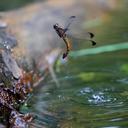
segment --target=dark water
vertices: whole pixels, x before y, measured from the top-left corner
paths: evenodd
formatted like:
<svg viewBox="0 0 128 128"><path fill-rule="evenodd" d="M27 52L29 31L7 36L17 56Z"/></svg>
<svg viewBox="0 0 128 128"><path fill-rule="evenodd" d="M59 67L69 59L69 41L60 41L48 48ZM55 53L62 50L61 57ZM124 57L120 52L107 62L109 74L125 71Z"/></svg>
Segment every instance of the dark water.
<svg viewBox="0 0 128 128"><path fill-rule="evenodd" d="M60 65L61 66L55 65L55 71L60 85L58 88L50 76L44 83L46 85L42 87L42 89L37 90L32 99L32 110L37 116L34 122L35 122L36 127L40 127L57 128L57 127L64 128L128 128L128 50L119 50L119 51L97 54L98 55L83 56L74 58L70 57L68 62ZM103 45L109 45L113 43L121 43L128 41L128 17L124 15L127 14L128 9L124 7L119 9L115 12L110 13L110 21L94 29L97 36L96 40L98 40L98 46Z"/></svg>

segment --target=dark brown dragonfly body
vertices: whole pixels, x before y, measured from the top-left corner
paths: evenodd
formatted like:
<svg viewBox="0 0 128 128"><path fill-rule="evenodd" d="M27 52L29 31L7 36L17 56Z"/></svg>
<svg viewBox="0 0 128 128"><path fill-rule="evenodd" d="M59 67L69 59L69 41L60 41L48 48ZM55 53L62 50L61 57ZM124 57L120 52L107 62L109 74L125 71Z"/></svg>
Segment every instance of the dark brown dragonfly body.
<svg viewBox="0 0 128 128"><path fill-rule="evenodd" d="M53 24L53 27L60 38L62 38L66 45L66 51L63 55L63 59L67 57L68 54L71 49L71 43L68 37L67 36L66 32L69 30L69 26L70 26L72 22L75 17L76 16L73 16L69 17L69 22L65 28L63 28L60 26L59 25L57 22L54 26ZM89 39L85 39L87 40L91 42L92 42L93 47L95 44L96 46L96 42L91 39L94 37L94 34L90 32L87 32L88 36L89 34Z"/></svg>
<svg viewBox="0 0 128 128"><path fill-rule="evenodd" d="M67 58L68 52L69 54L70 48L71 48L69 39L68 39L66 34L66 30L62 28L57 24L56 24L53 26L56 31L56 32L60 38L62 38L66 45L67 50L66 51L63 55L63 60L66 56Z"/></svg>

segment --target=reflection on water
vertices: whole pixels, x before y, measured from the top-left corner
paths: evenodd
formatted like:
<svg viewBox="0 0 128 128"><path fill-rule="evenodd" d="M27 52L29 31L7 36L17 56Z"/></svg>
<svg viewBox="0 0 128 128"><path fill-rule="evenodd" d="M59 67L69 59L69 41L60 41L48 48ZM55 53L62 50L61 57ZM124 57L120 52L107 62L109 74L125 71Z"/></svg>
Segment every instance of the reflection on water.
<svg viewBox="0 0 128 128"><path fill-rule="evenodd" d="M128 126L128 77L127 79L128 71L128 60L127 56L128 52L125 50L123 51L113 52L96 55L76 58L72 58L65 64L60 67L60 72L56 72L59 81L61 86L56 88L55 83L48 78L46 82L46 86L36 92L32 100L33 104L31 109L37 117L36 116L34 122L37 128L40 127L57 128L127 128ZM116 21L116 26L121 25L115 30L114 28L110 33L112 34L109 39L103 36L101 40L108 41L110 40L119 43L119 41L128 41L128 39L122 37L117 34L125 35L126 29L123 30L127 24L126 17L124 21L123 17L119 19L116 17L120 21ZM125 9L120 11L120 17L122 14L121 12L125 13L128 12ZM107 24L109 25L105 25L109 30L111 25ZM111 21L112 24L114 24L116 19ZM114 18L118 15L113 13ZM117 41L114 34L118 36ZM122 24L117 24L120 23L122 22Z"/></svg>
<svg viewBox="0 0 128 128"><path fill-rule="evenodd" d="M126 128L128 125L128 107L127 109L128 101L128 94L127 77L127 73L121 70L122 65L127 62L127 55L123 54L126 52L121 51L121 52L92 56L87 57L83 59L83 57L78 59L72 60L76 64L73 66L71 62L68 65L66 74L65 71L65 66L60 73L57 73L59 82L61 83L61 86L57 88L53 81L48 80L47 85L37 92L34 103L34 111L37 115L35 122L37 124L41 127L42 125L49 128L58 128L56 127L65 128ZM64 77L67 73L70 77ZM76 68L76 65L82 65L80 66ZM83 63L85 60L85 66Z"/></svg>

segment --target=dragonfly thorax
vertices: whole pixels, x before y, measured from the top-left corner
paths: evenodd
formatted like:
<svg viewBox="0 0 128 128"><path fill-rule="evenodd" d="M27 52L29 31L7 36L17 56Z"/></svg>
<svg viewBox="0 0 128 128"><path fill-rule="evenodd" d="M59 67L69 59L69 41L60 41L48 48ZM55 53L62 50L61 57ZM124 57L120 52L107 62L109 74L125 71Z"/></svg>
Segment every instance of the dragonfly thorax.
<svg viewBox="0 0 128 128"><path fill-rule="evenodd" d="M59 26L57 22L54 26L53 24L53 28L56 30L58 27L59 29Z"/></svg>
<svg viewBox="0 0 128 128"><path fill-rule="evenodd" d="M60 38L65 38L66 36L65 29L63 29L63 28L58 25L60 24L55 23L57 24L53 25L53 27L56 31Z"/></svg>

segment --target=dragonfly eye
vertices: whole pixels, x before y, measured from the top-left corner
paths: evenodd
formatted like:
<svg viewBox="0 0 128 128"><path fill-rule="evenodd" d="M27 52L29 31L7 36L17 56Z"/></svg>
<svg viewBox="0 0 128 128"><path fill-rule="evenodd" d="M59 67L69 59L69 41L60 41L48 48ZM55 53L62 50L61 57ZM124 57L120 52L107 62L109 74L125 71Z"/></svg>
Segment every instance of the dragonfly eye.
<svg viewBox="0 0 128 128"><path fill-rule="evenodd" d="M54 30L56 27L56 25L53 25Z"/></svg>
<svg viewBox="0 0 128 128"><path fill-rule="evenodd" d="M54 26L53 24L53 27L54 29L59 28L57 27L59 26L57 22Z"/></svg>

